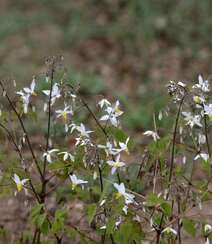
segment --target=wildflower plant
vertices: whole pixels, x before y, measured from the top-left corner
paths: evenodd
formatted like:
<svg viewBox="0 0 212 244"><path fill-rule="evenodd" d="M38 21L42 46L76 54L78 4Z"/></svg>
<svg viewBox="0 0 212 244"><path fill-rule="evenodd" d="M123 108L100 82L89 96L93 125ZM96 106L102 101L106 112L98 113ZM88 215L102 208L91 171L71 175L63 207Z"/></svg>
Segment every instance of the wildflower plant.
<svg viewBox="0 0 212 244"><path fill-rule="evenodd" d="M9 105L1 108L0 126L5 135L13 148L15 154L8 155L6 148L2 148L2 154L7 155L7 163L2 165L3 176L0 180L2 186L15 193L16 198L20 193L24 199L30 196L31 201L25 204L29 217L22 233L18 236L16 241L20 243L68 243L72 240L80 239L82 243L155 243L168 243L175 241L182 243L185 236L200 236L206 243L210 243L212 236L210 221L206 223L206 218L195 218L189 213L194 209L204 209L204 203L211 200L210 184L212 177L211 145L211 119L212 97L210 80L204 80L200 74L196 83L170 81L167 86L171 99L170 104L159 112L158 121L154 115L153 127L140 134L142 140L149 140L144 146L136 145L136 141L127 135L121 126L121 119L124 112L120 101L109 101L105 97L92 107L83 97L80 92L65 75L61 68L60 59L52 56L47 63L47 71L46 76L34 77L30 85L11 95L6 89L5 81L0 81L0 86L2 90L2 99ZM93 236L81 228L74 221L74 216L69 211L69 205L77 201L83 205L84 214ZM173 128L157 128L159 123L168 116L173 118ZM28 126L35 122L39 139L39 145L33 144L33 136ZM195 176L200 170L204 176L203 180ZM90 119L82 120L81 113L86 113ZM52 211L49 203L53 198L54 206ZM44 83L45 89L40 89L40 83Z"/></svg>

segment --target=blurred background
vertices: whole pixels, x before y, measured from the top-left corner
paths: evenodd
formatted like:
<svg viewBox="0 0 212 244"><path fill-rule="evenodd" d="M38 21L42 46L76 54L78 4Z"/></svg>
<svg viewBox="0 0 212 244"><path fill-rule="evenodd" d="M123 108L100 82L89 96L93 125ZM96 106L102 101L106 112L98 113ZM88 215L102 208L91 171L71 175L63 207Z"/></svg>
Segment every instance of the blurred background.
<svg viewBox="0 0 212 244"><path fill-rule="evenodd" d="M15 79L20 85L31 82L32 76L44 70L44 61L47 56L60 54L64 56L70 79L81 83L81 88L86 95L103 94L110 97L118 97L125 106L126 115L124 121L125 126L133 131L139 131L151 127L153 112L158 112L166 102L166 94L165 85L169 79L184 79L195 80L198 73L202 73L206 76L211 73L212 25L212 0L206 0L160 0L79 0L75 1L61 0L0 0L0 78Z"/></svg>
<svg viewBox="0 0 212 244"><path fill-rule="evenodd" d="M140 143L143 130L153 129L153 112L157 116L160 110L166 106L168 97L165 85L170 80L196 80L199 72L206 77L212 73L212 0L71 0L0 0L0 79L11 80L16 80L18 90L24 85L30 85L33 76L45 72L45 59L52 55L63 55L65 64L68 71L67 75L71 82L80 82L82 92L88 102L94 107L98 95L102 94L113 101L117 98L121 101L125 114L122 121L129 135L136 135ZM26 214L23 210L23 201L15 197L13 199L1 198L0 216L2 216L0 224L0 240L6 224L6 229L14 231L23 227ZM28 124L34 132L33 146L37 147L41 140L38 132L42 126L46 128L46 123L35 122ZM0 156L0 161L8 163L8 157ZM167 123L167 118L156 123ZM6 155L12 155L10 150ZM63 126L60 131L65 131ZM162 124L164 129L168 128Z"/></svg>

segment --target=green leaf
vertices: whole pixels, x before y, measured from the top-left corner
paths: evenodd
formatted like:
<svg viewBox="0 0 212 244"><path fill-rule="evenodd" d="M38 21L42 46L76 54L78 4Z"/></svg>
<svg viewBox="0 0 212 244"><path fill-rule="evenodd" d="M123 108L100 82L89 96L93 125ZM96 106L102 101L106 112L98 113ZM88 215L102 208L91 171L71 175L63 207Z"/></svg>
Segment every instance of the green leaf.
<svg viewBox="0 0 212 244"><path fill-rule="evenodd" d="M163 202L161 205L162 210L164 211L165 215L170 216L171 216L172 212L172 208L170 204L167 202Z"/></svg>
<svg viewBox="0 0 212 244"><path fill-rule="evenodd" d="M66 234L70 240L76 240L77 236L79 236L78 232L73 228L67 227L66 225L65 229L64 229Z"/></svg>
<svg viewBox="0 0 212 244"><path fill-rule="evenodd" d="M57 233L63 230L64 230L64 224L66 215L66 211L64 210L62 210L58 209L55 213L55 217L54 221L52 225L52 231L53 233Z"/></svg>
<svg viewBox="0 0 212 244"><path fill-rule="evenodd" d="M85 151L83 146L78 146L75 151L75 155L74 166L75 168L79 168L79 167L83 166L83 159L85 155Z"/></svg>
<svg viewBox="0 0 212 244"><path fill-rule="evenodd" d="M187 219L183 219L183 227L186 232L193 237L195 237L196 231L195 226L195 222L193 220Z"/></svg>
<svg viewBox="0 0 212 244"><path fill-rule="evenodd" d="M37 215L36 223L38 227L42 227L43 224L46 218L46 214L41 214Z"/></svg>
<svg viewBox="0 0 212 244"><path fill-rule="evenodd" d="M107 233L113 233L113 232L115 228L115 224L118 218L121 214L123 210L122 210L124 206L125 202L124 204L124 198L122 197L118 199L117 198L115 204L113 204L111 210L111 214L110 212L111 216L109 218L106 227L107 225Z"/></svg>
<svg viewBox="0 0 212 244"><path fill-rule="evenodd" d="M65 168L67 166L63 163L65 162L59 161L55 161L57 162L53 162L49 164L48 165L48 169L51 170L60 170Z"/></svg>
<svg viewBox="0 0 212 244"><path fill-rule="evenodd" d="M39 217L43 208L44 204L37 204L31 209L30 218L34 224L37 220L38 217L38 215Z"/></svg>
<svg viewBox="0 0 212 244"><path fill-rule="evenodd" d="M36 227L40 228L42 233L44 234L48 234L49 228L49 224L47 218L46 213L43 212L43 208L44 204L38 204L36 205L31 209L30 218L32 222Z"/></svg>
<svg viewBox="0 0 212 244"><path fill-rule="evenodd" d="M156 141L152 141L148 146L149 151L153 159L160 157L162 157L167 150L168 147L170 143L170 138L171 137L168 136L164 137L160 139L155 142Z"/></svg>
<svg viewBox="0 0 212 244"><path fill-rule="evenodd" d="M156 195L157 194L150 193L147 197L147 199L146 206L151 207L155 207L157 205L161 205L164 201L164 200Z"/></svg>
<svg viewBox="0 0 212 244"><path fill-rule="evenodd" d="M46 217L45 219L41 227L40 226L41 232L45 235L47 235L49 233L49 229L50 229L49 223Z"/></svg>
<svg viewBox="0 0 212 244"><path fill-rule="evenodd" d="M207 237L209 239L209 243L212 243L212 233L209 233Z"/></svg>
<svg viewBox="0 0 212 244"><path fill-rule="evenodd" d="M127 135L126 134L121 128L113 127L109 127L108 130L113 137L118 141L123 142L127 139Z"/></svg>
<svg viewBox="0 0 212 244"><path fill-rule="evenodd" d="M141 239L142 239L143 235L142 231L139 225L131 220L128 219L125 223L121 224L120 229L115 232L114 233L115 241L116 243L125 244L133 243L133 241L137 243L140 243Z"/></svg>
<svg viewBox="0 0 212 244"><path fill-rule="evenodd" d="M116 221L115 216L111 216L108 220L106 227L107 231L107 233L111 234L112 233L113 233L115 226Z"/></svg>
<svg viewBox="0 0 212 244"><path fill-rule="evenodd" d="M89 204L86 208L87 216L89 224L91 224L92 221L95 215L97 207L96 204Z"/></svg>

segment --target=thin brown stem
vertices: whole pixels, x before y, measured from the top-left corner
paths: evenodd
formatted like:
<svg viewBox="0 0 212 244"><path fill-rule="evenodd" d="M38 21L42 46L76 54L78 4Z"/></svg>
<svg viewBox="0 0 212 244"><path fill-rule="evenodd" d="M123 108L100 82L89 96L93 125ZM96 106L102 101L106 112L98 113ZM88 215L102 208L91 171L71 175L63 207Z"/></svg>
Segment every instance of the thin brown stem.
<svg viewBox="0 0 212 244"><path fill-rule="evenodd" d="M173 134L172 145L171 156L170 163L169 178L168 177L169 185L169 190L166 197L166 201L168 198L170 193L170 189L171 183L173 172L174 162L175 150L176 140L178 124L180 116L180 114L183 103L185 96L181 99L181 100L178 110L176 118L174 131Z"/></svg>
<svg viewBox="0 0 212 244"><path fill-rule="evenodd" d="M54 68L54 61L51 66L52 66L51 69L50 87L50 91L48 105L48 117L47 130L46 147L46 151L48 151L49 147L50 134L51 120L51 109L52 103L51 105L52 101L52 91L53 87L54 73L55 69ZM45 179L46 167L47 161L46 156L44 160L44 164L43 173Z"/></svg>
<svg viewBox="0 0 212 244"><path fill-rule="evenodd" d="M32 240L32 244L36 244L37 235L38 233L38 229L36 228L34 232L33 239Z"/></svg>
<svg viewBox="0 0 212 244"><path fill-rule="evenodd" d="M7 93L6 89L5 89L3 84L1 80L0 83L0 85L3 91L4 94L5 92L5 96L8 102L15 114L18 119L22 129L26 138L27 143L33 159L37 169L40 175L41 179L43 178L43 177L39 164L35 155L30 141L29 136L22 119L20 115L16 109L13 103Z"/></svg>
<svg viewBox="0 0 212 244"><path fill-rule="evenodd" d="M0 127L7 133L9 141L12 141L10 142L14 145L15 149L15 150L18 154L22 162L24 162L24 159L22 153L19 148L13 136L6 126L5 126L1 123L0 122ZM35 189L31 179L30 178L29 176L29 182L31 189L35 196L38 202L40 202L40 198L38 194ZM26 167L24 167L25 172L28 174L30 173L28 172Z"/></svg>
<svg viewBox="0 0 212 244"><path fill-rule="evenodd" d="M204 114L204 126L206 141L207 149L209 157L210 158L212 157L211 152L209 140L208 135L208 129L207 120L207 116L208 115ZM207 181L206 187L207 185L207 188L212 178L212 168L211 166L210 176Z"/></svg>
<svg viewBox="0 0 212 244"><path fill-rule="evenodd" d="M77 227L71 223L68 223L69 226L77 232L80 234L78 235L80 235L85 239L92 241L92 243L100 244L99 243L99 242L94 239L86 234Z"/></svg>
<svg viewBox="0 0 212 244"><path fill-rule="evenodd" d="M47 131L46 146L45 151L47 152L49 149L50 134L51 122L51 114L52 98L53 82L54 78L55 64L53 59L52 62L51 66L50 87L50 91L48 103L48 114ZM47 161L47 157L44 158L43 167L43 176L42 183L41 196L42 202L45 202L46 194L46 186L48 181L46 179L46 173Z"/></svg>
<svg viewBox="0 0 212 244"><path fill-rule="evenodd" d="M100 124L99 120L98 120L93 112L85 101L84 99L80 98L81 101L84 107L86 107L86 108L93 118L98 126L102 131L108 140L109 137L107 132L104 127Z"/></svg>
<svg viewBox="0 0 212 244"><path fill-rule="evenodd" d="M177 228L178 243L181 244L182 243L181 238L181 226L180 219L179 217L177 221L178 229ZM178 216L181 214L181 210L180 203L181 205L180 201L180 197L178 194L177 198L177 202Z"/></svg>
<svg viewBox="0 0 212 244"><path fill-rule="evenodd" d="M207 116L208 115L204 114L204 128L205 132L206 142L208 153L208 154L211 159L212 154L211 156L211 152L210 145L208 135L208 129L207 120Z"/></svg>
<svg viewBox="0 0 212 244"><path fill-rule="evenodd" d="M85 100L79 95L78 95L82 104L87 110L95 121L97 125L101 130L107 139L110 139L105 127L103 127L99 121L96 116L91 109ZM118 169L117 168L116 175L117 173L117 178L120 185L121 181ZM75 90L74 89L74 87L72 85L68 84L66 85L72 88L71 89ZM115 159L114 155L111 155L113 161L115 161Z"/></svg>
<svg viewBox="0 0 212 244"><path fill-rule="evenodd" d="M103 178L102 174L102 170L100 166L100 160L98 152L97 151L98 163L99 176L100 180L100 187L101 193L102 193L104 189ZM101 243L104 243L105 242L106 234L107 231L105 230L103 235L102 238ZM112 243L115 243L114 240L113 236L114 235L110 234L110 238ZM105 207L104 208L104 215L106 219L107 215Z"/></svg>
<svg viewBox="0 0 212 244"><path fill-rule="evenodd" d="M80 98L83 105L88 111L91 115L95 121L97 125L101 130L107 139L109 139L109 136L105 128L101 125L99 121L93 112L90 108L88 104L87 104L83 98ZM118 169L117 172L117 176L119 184L121 183L120 175L119 174ZM115 161L115 159L114 155L111 155L113 161Z"/></svg>
<svg viewBox="0 0 212 244"><path fill-rule="evenodd" d="M180 114L182 107L184 101L185 95L184 95L180 102L178 109L177 115L176 117L174 129L172 141L172 146L170 160L170 165L168 179L168 191L166 195L165 199L168 200L170 193L171 187L171 183L173 174L174 164L175 150L176 140L178 124L180 116ZM161 232L162 232L162 228L163 220L165 216L164 213L163 213L160 220L159 228L156 235L156 244L159 244Z"/></svg>

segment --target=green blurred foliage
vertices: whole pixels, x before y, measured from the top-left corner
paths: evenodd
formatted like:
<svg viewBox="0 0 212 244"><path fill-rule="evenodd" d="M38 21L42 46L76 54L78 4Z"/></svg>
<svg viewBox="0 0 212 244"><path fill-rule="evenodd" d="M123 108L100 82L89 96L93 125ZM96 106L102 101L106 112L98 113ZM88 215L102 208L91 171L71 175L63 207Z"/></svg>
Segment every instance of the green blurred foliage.
<svg viewBox="0 0 212 244"><path fill-rule="evenodd" d="M28 0L19 1L5 0L0 3L0 47L1 63L0 67L1 77L16 79L18 82L26 84L36 71L43 72L42 62L45 57L54 54L63 54L67 63L73 69L68 74L71 81L80 82L83 93L88 94L106 93L113 96L118 94L124 101L128 111L126 125L132 129L143 129L152 124L152 114L160 109L164 103L161 89L167 79L186 77L192 78L190 74L200 72L210 72L211 51L212 20L211 16L212 2L208 0L201 1L197 0L177 1L164 0L160 1L154 0L101 0L58 1L54 0ZM173 62L173 66L164 69L168 63ZM107 66L112 70L107 75ZM112 82L108 83L108 77Z"/></svg>

